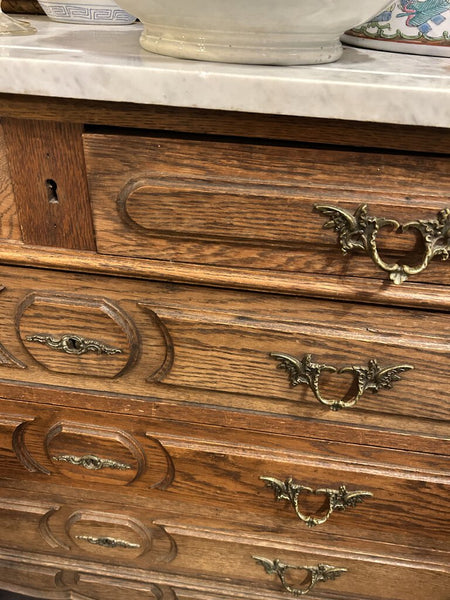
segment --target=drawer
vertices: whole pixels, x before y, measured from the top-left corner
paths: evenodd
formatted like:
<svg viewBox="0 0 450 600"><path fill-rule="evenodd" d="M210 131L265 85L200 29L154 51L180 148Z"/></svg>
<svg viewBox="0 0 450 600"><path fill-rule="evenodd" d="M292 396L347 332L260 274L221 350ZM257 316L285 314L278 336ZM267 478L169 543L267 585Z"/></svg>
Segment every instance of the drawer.
<svg viewBox="0 0 450 600"><path fill-rule="evenodd" d="M51 563L48 558L45 564L22 555L11 555L8 551L2 552L0 548L0 590L8 590L14 594L21 594L35 598L79 598L93 600L106 600L125 597L129 600L179 600L170 586L153 583L149 577L144 581L131 581L129 577L118 578L114 572L106 573L99 573L98 567L89 569L85 565L78 567L72 564L68 565L62 561Z"/></svg>
<svg viewBox="0 0 450 600"><path fill-rule="evenodd" d="M389 308L252 293L247 293L27 269L3 267L0 272L0 307L1 379L139 397L144 399L159 398L301 417L317 417L331 422L350 421L361 423L365 414L395 417L449 420L448 358L450 347L449 318L446 312Z"/></svg>
<svg viewBox="0 0 450 600"><path fill-rule="evenodd" d="M295 596L295 591L311 588L311 596L318 599L334 597L338 600L409 600L417 590L422 590L435 600L446 600L448 590L448 569L442 564L400 560L391 545L390 556L366 554L362 548L354 549L305 544L295 538L257 534L249 527L233 528L231 523L223 522L214 527L194 519L187 521L167 513L143 511L116 513L113 505L101 506L91 502L74 505L57 503L30 494L26 501L9 490L2 493L0 516L2 523L0 534L2 548L12 548L15 554L23 549L28 553L44 553L51 564L56 558L82 562L84 567L100 562L103 571L114 567L116 576L132 565L134 578L139 579L143 571L148 581L152 581L154 570L158 572L158 581L170 584L176 594L178 584L194 577L204 589L208 583L211 591L222 590L226 597L233 597L230 591L237 588L249 598L286 598L288 592ZM319 580L312 586L314 576Z"/></svg>
<svg viewBox="0 0 450 600"><path fill-rule="evenodd" d="M182 508L183 513L195 515L199 512L213 518L218 515L271 532L285 531L310 543L330 535L385 542L421 548L423 556L427 549L447 549L450 530L447 516L450 478L446 459L432 454L412 453L282 435L271 435L225 427L216 427L176 421L176 409L171 420L145 419L113 414L108 415L3 401L0 417L0 478L73 488L75 498L82 490L91 490L107 499L113 494L128 505L140 502Z"/></svg>
<svg viewBox="0 0 450 600"><path fill-rule="evenodd" d="M444 157L382 153L323 147L250 143L243 141L91 133L84 136L86 160L95 224L98 251L104 254L219 266L390 279L390 272L397 282L409 275L413 281L450 283L450 269L438 259L448 257L448 214L440 211L450 208L450 183L448 159ZM426 266L424 235L435 236L437 256L426 268L411 272L393 265ZM398 226L417 221L431 221L434 233L417 224L407 227L401 236L386 220L397 221ZM367 216L378 219L374 234L359 207L367 205ZM333 207L323 214L316 206ZM375 246L379 252L369 252Z"/></svg>

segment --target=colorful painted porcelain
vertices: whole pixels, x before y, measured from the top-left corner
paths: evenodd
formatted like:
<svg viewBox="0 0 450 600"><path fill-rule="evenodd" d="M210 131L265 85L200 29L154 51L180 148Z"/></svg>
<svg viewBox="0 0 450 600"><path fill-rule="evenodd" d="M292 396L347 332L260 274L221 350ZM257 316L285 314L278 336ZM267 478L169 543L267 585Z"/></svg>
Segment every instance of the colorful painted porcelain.
<svg viewBox="0 0 450 600"><path fill-rule="evenodd" d="M399 52L450 57L450 0L398 0L391 3L380 13L370 21L349 31L341 38L344 42L354 45L371 48Z"/></svg>
<svg viewBox="0 0 450 600"><path fill-rule="evenodd" d="M134 22L136 18L120 7L112 0L96 0L96 2L89 2L89 0L39 0L39 3L49 18L55 21L71 23L98 24L112 25L129 24Z"/></svg>
<svg viewBox="0 0 450 600"><path fill-rule="evenodd" d="M331 62L338 59L343 52L339 37L345 30L366 20L386 5L386 0L138 0L118 0L119 4L136 16L144 23L144 31L139 42L146 50L176 57L225 62L263 64L307 64Z"/></svg>

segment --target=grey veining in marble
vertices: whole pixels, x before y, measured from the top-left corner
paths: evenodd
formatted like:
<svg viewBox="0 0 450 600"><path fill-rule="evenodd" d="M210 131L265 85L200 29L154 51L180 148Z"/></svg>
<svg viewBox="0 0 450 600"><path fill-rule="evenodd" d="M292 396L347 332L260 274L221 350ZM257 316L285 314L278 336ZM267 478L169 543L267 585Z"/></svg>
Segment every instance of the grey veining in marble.
<svg viewBox="0 0 450 600"><path fill-rule="evenodd" d="M138 44L141 24L121 26L73 25L52 22L45 17L31 17L39 32L34 36L0 37L0 93L24 94L98 100L104 100L290 115L431 126L450 127L450 59L409 55L347 47L341 60L327 65L288 67L254 66L210 63L167 58L146 52Z"/></svg>

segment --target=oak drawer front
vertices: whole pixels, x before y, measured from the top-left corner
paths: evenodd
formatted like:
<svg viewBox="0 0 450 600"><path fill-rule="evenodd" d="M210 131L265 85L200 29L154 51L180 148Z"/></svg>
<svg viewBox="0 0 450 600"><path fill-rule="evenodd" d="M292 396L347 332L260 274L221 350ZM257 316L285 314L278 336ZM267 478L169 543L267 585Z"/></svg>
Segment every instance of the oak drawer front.
<svg viewBox="0 0 450 600"><path fill-rule="evenodd" d="M354 221L349 237L356 241L356 231L362 227L358 208L366 204L369 217L396 220L399 225L422 220L435 222L438 245L448 245L448 235L439 223L439 212L450 207L450 182L447 158L361 152L338 149L252 144L241 142L116 135L86 134L84 140L91 198L93 203L97 244L99 253L222 266L245 267L283 271L362 276L389 279L389 273L374 265L374 259L389 264L421 265L424 258L420 231L411 225L405 235L399 235L378 221L382 231L375 233L380 256L369 257L360 249L343 256L338 242L347 235L340 230ZM436 257L421 273L411 274L412 280L450 283L450 269ZM331 230L322 228L330 220L339 227L340 238ZM334 207L338 212L322 214L316 206Z"/></svg>
<svg viewBox="0 0 450 600"><path fill-rule="evenodd" d="M328 599L331 595L339 600L359 599L378 600L408 600L417 589L423 589L435 600L445 600L448 589L448 570L444 564L399 560L391 546L391 558L381 555L373 557L361 551L304 544L297 539L268 535L259 535L250 528L230 529L231 524L225 522L215 527L194 520L188 523L172 515L144 510L120 513L114 512L114 505L101 506L94 503L45 505L45 499L30 495L26 502L14 495L14 489L2 492L0 520L13 525L16 535L12 535L11 527L0 527L0 547L20 551L45 553L50 559L62 558L117 567L118 573L124 567L134 567L135 576L144 569L150 582L153 571L157 571L159 581L196 577L204 583L209 581L213 588L223 583L226 589L235 585L251 590L249 598L289 597L285 593L310 590L313 597ZM280 562L284 567L283 577L279 577Z"/></svg>
<svg viewBox="0 0 450 600"><path fill-rule="evenodd" d="M2 267L0 274L0 352L0 377L4 379L150 398L154 397L300 416L316 416L334 422L343 412L358 423L364 413L449 420L448 359L450 335L448 313L408 310L219 290L25 269Z"/></svg>
<svg viewBox="0 0 450 600"><path fill-rule="evenodd" d="M89 598L89 600L107 600L124 597L130 600L179 600L170 586L154 584L149 576L145 582L139 581L131 581L127 577L120 578L113 574L99 574L97 568L77 567L73 565L67 565L57 561L52 564L37 564L32 558L28 557L29 562L22 556L10 557L5 551L6 557L0 559L0 585L2 590L6 590L34 598L50 598L55 596Z"/></svg>
<svg viewBox="0 0 450 600"><path fill-rule="evenodd" d="M73 488L75 499L82 489L92 490L109 498L111 493L127 502L139 499L159 505L182 507L183 514L226 514L244 524L248 522L270 531L286 531L312 542L322 535L339 535L421 547L445 549L448 543L448 490L450 482L446 460L435 455L378 449L358 445L327 442L186 423L127 417L112 414L103 416L86 411L48 408L4 401L0 418L0 478L47 483Z"/></svg>

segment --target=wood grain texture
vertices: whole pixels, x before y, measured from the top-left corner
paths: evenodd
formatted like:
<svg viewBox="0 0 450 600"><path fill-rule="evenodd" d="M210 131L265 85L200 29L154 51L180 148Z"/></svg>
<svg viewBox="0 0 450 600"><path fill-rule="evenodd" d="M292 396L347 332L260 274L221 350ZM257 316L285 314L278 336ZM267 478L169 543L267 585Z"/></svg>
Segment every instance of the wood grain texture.
<svg viewBox="0 0 450 600"><path fill-rule="evenodd" d="M269 533L260 534L250 525L236 532L228 522L224 528L218 521L217 526L202 526L195 518L186 526L173 514L162 508L151 515L146 511L125 511L124 516L131 520L139 520L147 527L161 527L176 542L178 552L175 558L169 562L158 562L148 567L138 563L128 571L143 580L168 583L176 593L177 583L191 578L191 587L194 582L208 582L213 591L228 586L240 586L241 590L246 590L249 598L284 597L280 583L276 578L267 576L252 556L266 556L271 559L278 558L291 565L307 565L325 563L349 569L345 576L322 585L315 591L319 598L325 593L334 595L337 600L359 599L378 600L408 600L415 589L427 589L435 600L445 600L448 580L448 568L444 565L425 564L421 566L416 562L367 554L363 556L341 547L324 547L319 544L306 545L300 540L289 540L284 535L273 536ZM51 563L65 558L76 572L77 561L92 568L94 562L103 564L102 571L117 577L128 565L129 560L124 555L120 558L108 548L95 548L88 553L73 544L72 548L45 549L40 552ZM48 518L48 525L56 539L66 531L64 523L69 515L85 510L86 502L81 501L75 504L68 502ZM16 554L28 539L29 544L36 534L29 528L24 528L19 515L13 522L23 535L7 542ZM113 532L117 516L113 511L116 505L110 504L102 509L105 524L111 519L110 527ZM9 502L12 507L16 499L9 489L2 492L3 503ZM98 505L93 501L88 510L95 511ZM38 499L40 505L51 497ZM29 494L29 505L33 500L33 495ZM158 579L153 578L156 570ZM5 576L1 572L0 581Z"/></svg>
<svg viewBox="0 0 450 600"><path fill-rule="evenodd" d="M6 146L3 133L3 129L0 120L0 238L18 241L21 241L21 236L14 197L12 184L6 152Z"/></svg>
<svg viewBox="0 0 450 600"><path fill-rule="evenodd" d="M0 99L1 115L29 119L32 114L43 120L58 121L107 126L115 126L144 129L255 138L296 141L370 148L381 148L449 154L450 129L387 124L285 116L281 115L265 115L249 113L111 102L1 94Z"/></svg>
<svg viewBox="0 0 450 600"><path fill-rule="evenodd" d="M114 500L128 507L132 504L164 505L175 512L182 506L183 517L229 518L239 527L249 523L268 532L301 537L305 544L326 540L327 536L349 536L357 546L361 539L421 548L424 557L429 550L446 551L449 532L446 516L446 499L450 478L446 459L430 454L412 453L406 457L404 452L370 448L353 444L333 443L288 436L265 435L231 428L209 426L111 415L107 418L78 410L58 410L35 406L28 409L35 416L23 435L23 444L35 463L43 465L47 473L26 473L18 460L15 465L9 460L5 469L2 461L11 454L0 450L0 477L70 487L75 498L83 494L81 490L114 495ZM265 488L262 476L294 480L314 489L347 487L349 491L366 490L374 496L353 508L333 513L326 523L311 530L298 519L289 502L276 502L272 490ZM54 458L68 456L93 456L131 465L128 472L109 468L93 470ZM326 497L302 494L300 504L306 514L323 515L327 508ZM136 464L136 453L127 439L143 452L142 465ZM12 404L2 417L6 423L12 409L21 409L21 404ZM5 428L4 438L10 433L10 428ZM168 464L173 472L168 480Z"/></svg>
<svg viewBox="0 0 450 600"><path fill-rule="evenodd" d="M64 393L64 406L92 410L92 406L106 414L123 414L123 412L137 416L172 420L176 418L186 423L196 422L216 426L228 426L248 430L251 418L251 430L267 433L272 433L331 441L347 442L376 447L393 448L407 451L432 453L438 455L447 455L448 431L448 424L443 422L396 417L394 429L391 418L385 415L366 413L363 418L359 413L354 419L355 412L343 411L335 413L333 422L303 418L293 415L272 414L269 420L266 413L228 408L225 412L220 406L199 406L194 402L185 402L181 412L178 402L171 400L159 400L136 396L120 397L103 392L81 391L66 389ZM30 403L45 404L58 408L61 404L61 391L47 386L0 380L0 390L3 406L8 403L7 398L14 398Z"/></svg>
<svg viewBox="0 0 450 600"><path fill-rule="evenodd" d="M0 258L3 264L34 266L62 271L87 272L150 280L184 283L231 289L245 289L291 295L373 304L406 306L431 310L450 310L450 297L447 286L406 282L399 286L380 280L347 276L320 276L316 274L279 272L266 270L248 269L164 262L157 260L139 259L101 255L90 252L79 251L75 254L65 249L20 247L5 243L0 246Z"/></svg>
<svg viewBox="0 0 450 600"><path fill-rule="evenodd" d="M79 125L10 119L2 119L9 165L22 235L24 243L43 246L60 246L66 248L90 250L95 249L95 245L81 143L81 129Z"/></svg>
<svg viewBox="0 0 450 600"><path fill-rule="evenodd" d="M286 597L279 582L251 558L255 555L299 565L326 563L348 568L344 576L315 588L310 600L399 600L448 598L448 440L449 266L436 260L418 279L391 286L360 256L342 259L334 232L323 230L324 217L312 214L313 203L339 204L352 211L365 201L373 214L405 221L431 218L449 202L448 130L112 103L1 95L0 108L5 124L5 141L0 143L0 196L3 213L0 252L0 278L0 339L21 369L0 368L0 587L41 597L146 600L272 600ZM391 389L363 396L354 409L332 412L320 404L307 386L292 387L270 352L283 352L299 358L310 352L316 361L340 368L377 359L380 365L414 364ZM314 489L327 487L369 491L374 495L358 506L334 513L325 524L311 529L300 522L288 502L277 502L260 477L291 478ZM53 336L79 335L126 350L127 366L103 362L96 355L72 356L28 340L43 327ZM384 235L382 255L416 261L420 251L413 237ZM348 374L320 378L323 395L341 398L352 384ZM324 494L302 494L301 507L306 514L324 514ZM100 254L96 254L89 193L94 203ZM110 547L91 541L110 537L129 543ZM85 176L85 150L90 176L90 190Z"/></svg>
<svg viewBox="0 0 450 600"><path fill-rule="evenodd" d="M277 368L277 361L269 355L274 352L286 353L298 358L311 353L315 361L339 368L356 365L366 365L375 358L383 369L405 364L413 366L393 388L365 394L355 407L346 411L355 415L370 413L432 419L448 419L447 365L449 346L448 313L379 307L375 309L355 304L321 302L307 299L175 286L171 285L64 274L28 269L21 270L19 281L17 268L2 267L1 276L8 292L1 295L0 330L4 339L10 339L9 350L28 367L20 371L20 381L71 388L207 404L323 419L333 422L336 415L317 401L308 386L291 387L286 373ZM135 366L116 379L94 377L82 368L83 357L63 355L64 373L48 370L31 360L14 328L14 316L30 289L39 296L44 290L47 297L58 297L68 289L76 289L78 298L109 301L133 319L141 340L141 352ZM322 376L324 395L339 399L345 395L353 380L348 375ZM48 333L55 337L71 330L62 318L52 322L47 317ZM47 360L59 360L59 350L45 349ZM86 338L98 338L100 331L91 335L86 321ZM77 364L76 375L68 377L67 372L73 371L70 360ZM1 378L10 379L15 375L8 370ZM167 356L174 354L167 369Z"/></svg>
<svg viewBox="0 0 450 600"><path fill-rule="evenodd" d="M85 298L76 294L35 294L31 293L24 298L16 313L16 327L23 345L36 362L49 371L114 378L118 377L133 366L139 354L139 335L132 320L114 304L100 297Z"/></svg>
<svg viewBox="0 0 450 600"><path fill-rule="evenodd" d="M183 139L154 137L84 135L84 143L99 253L228 267L240 267L293 272L359 276L388 279L388 275L380 269L362 252L352 252L343 257L336 233L322 226L329 220L313 210L315 205L336 206L354 213L360 205L367 205L370 216L396 219L401 223L436 219L439 211L450 206L450 181L448 159L431 157L306 147L241 143L208 139ZM376 240L387 263L421 264L424 249L414 234L397 235L385 227ZM437 258L413 280L444 284L450 282L450 268Z"/></svg>
<svg viewBox="0 0 450 600"><path fill-rule="evenodd" d="M2 588L15 593L38 598L52 597L65 598L79 595L89 600L105 600L125 594L129 600L177 600L170 587L156 585L149 579L145 582L133 582L126 578L119 579L112 574L98 574L95 568L88 569L65 563L59 564L46 560L37 564L32 559L27 561L22 558L18 560L10 550L9 555L0 561L0 584Z"/></svg>

